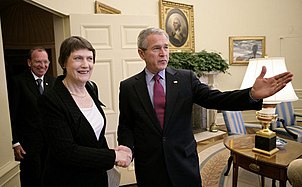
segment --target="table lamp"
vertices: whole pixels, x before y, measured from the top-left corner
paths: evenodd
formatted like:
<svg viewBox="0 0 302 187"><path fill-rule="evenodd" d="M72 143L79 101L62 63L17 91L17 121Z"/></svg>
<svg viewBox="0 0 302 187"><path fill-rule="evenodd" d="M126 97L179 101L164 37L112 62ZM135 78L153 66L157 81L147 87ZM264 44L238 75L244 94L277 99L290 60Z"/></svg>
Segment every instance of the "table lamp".
<svg viewBox="0 0 302 187"><path fill-rule="evenodd" d="M278 148L276 148L276 133L269 129L270 124L276 120L277 116L275 112L277 103L295 101L299 98L296 95L291 83L288 83L284 88L272 96L268 97L263 100L263 105L261 110L256 112L256 118L261 122L263 129L256 132L255 141L255 146L252 150L258 152L268 155L272 155L278 151ZM262 66L266 66L267 71L264 78L272 77L276 75L287 71L284 57L272 57L270 58L260 58L250 59L244 78L241 85L241 89L252 87L256 79L260 75L262 68Z"/></svg>

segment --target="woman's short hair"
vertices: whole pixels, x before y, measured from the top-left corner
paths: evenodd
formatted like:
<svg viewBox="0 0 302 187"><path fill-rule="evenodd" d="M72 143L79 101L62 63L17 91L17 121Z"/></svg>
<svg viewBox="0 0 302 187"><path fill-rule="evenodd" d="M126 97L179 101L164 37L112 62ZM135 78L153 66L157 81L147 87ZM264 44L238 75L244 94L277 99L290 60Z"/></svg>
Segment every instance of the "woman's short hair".
<svg viewBox="0 0 302 187"><path fill-rule="evenodd" d="M67 60L71 53L77 50L83 49L87 49L93 53L93 63L95 63L95 50L90 42L84 38L79 36L71 36L63 41L60 48L60 54L58 60L58 61L64 72L63 71L64 75L66 70L65 67L65 63L67 63Z"/></svg>

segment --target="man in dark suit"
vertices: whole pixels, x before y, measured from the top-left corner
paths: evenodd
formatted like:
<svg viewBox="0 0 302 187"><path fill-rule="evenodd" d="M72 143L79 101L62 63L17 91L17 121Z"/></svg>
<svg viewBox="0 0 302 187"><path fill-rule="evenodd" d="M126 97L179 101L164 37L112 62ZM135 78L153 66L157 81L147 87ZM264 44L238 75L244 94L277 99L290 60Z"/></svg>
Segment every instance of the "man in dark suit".
<svg viewBox="0 0 302 187"><path fill-rule="evenodd" d="M38 97L44 92L45 92L51 88L56 78L46 75L50 62L49 63L48 55L45 49L40 47L37 47L30 50L28 59L27 61L29 69L23 73L14 77L13 76L11 90L9 91L10 97L10 106L11 122L13 138L13 146L15 158L16 161L21 161L20 166L21 173L20 171L21 186L26 187L28 186L33 187L40 186L41 174L43 168L45 156L46 156L45 143L40 130L41 120L38 109L37 102ZM40 84L38 83L38 79L41 79Z"/></svg>
<svg viewBox="0 0 302 187"><path fill-rule="evenodd" d="M162 29L149 28L142 31L138 37L138 52L141 58L145 61L146 65L145 69L141 72L125 80L120 83L120 113L118 131L118 140L119 144L127 146L132 149L135 166L136 177L138 186L147 187L182 187L186 186L191 187L201 187L201 181L197 151L191 123L192 105L195 103L207 108L223 110L256 110L261 109L262 103L262 99L275 93L281 89L292 80L292 74L288 72L269 78L263 78L266 72L266 67L262 69L261 75L257 78L253 87L248 89L222 92L218 90L212 90L206 85L200 82L192 71L184 70L179 70L167 67L169 56L169 37ZM159 74L161 86L158 86L158 80L152 78ZM166 96L161 97L162 93Z"/></svg>

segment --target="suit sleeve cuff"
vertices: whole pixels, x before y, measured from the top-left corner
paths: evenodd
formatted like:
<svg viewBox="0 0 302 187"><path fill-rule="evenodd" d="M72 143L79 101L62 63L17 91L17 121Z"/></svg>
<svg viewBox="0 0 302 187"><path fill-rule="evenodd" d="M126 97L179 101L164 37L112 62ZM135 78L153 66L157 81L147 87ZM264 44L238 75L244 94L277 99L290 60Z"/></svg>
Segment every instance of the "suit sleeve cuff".
<svg viewBox="0 0 302 187"><path fill-rule="evenodd" d="M259 99L255 99L252 97L251 90L253 89L250 89L249 92L250 102L257 102L261 100Z"/></svg>

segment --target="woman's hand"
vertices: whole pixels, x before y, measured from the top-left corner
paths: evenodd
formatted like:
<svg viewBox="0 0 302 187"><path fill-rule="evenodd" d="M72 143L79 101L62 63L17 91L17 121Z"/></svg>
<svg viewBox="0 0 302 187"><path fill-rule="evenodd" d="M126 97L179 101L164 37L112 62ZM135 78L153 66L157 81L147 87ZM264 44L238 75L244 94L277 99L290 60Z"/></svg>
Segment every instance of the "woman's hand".
<svg viewBox="0 0 302 187"><path fill-rule="evenodd" d="M130 165L132 158L132 153L131 149L125 146L121 145L115 148L116 157L115 161L115 165L122 167L128 167Z"/></svg>

